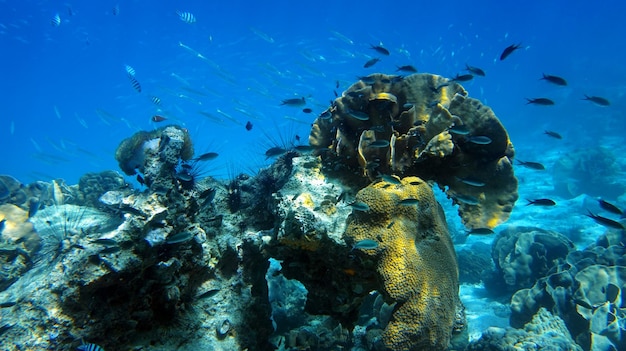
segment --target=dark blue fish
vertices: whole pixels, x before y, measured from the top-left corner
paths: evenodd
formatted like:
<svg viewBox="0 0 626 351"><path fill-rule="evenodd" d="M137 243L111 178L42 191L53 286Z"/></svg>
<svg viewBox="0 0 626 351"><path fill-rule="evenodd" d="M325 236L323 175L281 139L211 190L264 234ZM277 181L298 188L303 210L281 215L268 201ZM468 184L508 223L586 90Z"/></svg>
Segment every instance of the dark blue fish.
<svg viewBox="0 0 626 351"><path fill-rule="evenodd" d="M494 234L494 231L492 229L488 228L473 228L467 233L468 237L470 235L489 235Z"/></svg>
<svg viewBox="0 0 626 351"><path fill-rule="evenodd" d="M526 98L527 102L528 100L527 104L532 104L546 106L554 105L555 104L553 100L546 98Z"/></svg>
<svg viewBox="0 0 626 351"><path fill-rule="evenodd" d="M390 55L390 52L385 48L379 45L369 45L372 47L370 48L376 51L376 52L383 55L388 56Z"/></svg>
<svg viewBox="0 0 626 351"><path fill-rule="evenodd" d="M602 97L596 96L591 96L583 95L586 97L581 100L585 100L590 101L598 105L603 106L609 106L610 104L609 100L606 99Z"/></svg>
<svg viewBox="0 0 626 351"><path fill-rule="evenodd" d="M378 58L374 58L369 60L364 64L363 68L368 68L374 65L381 60Z"/></svg>
<svg viewBox="0 0 626 351"><path fill-rule="evenodd" d="M593 214L592 212L588 210L588 212L587 216L591 218L597 223L606 227L607 227L620 230L626 230L626 227L621 223L617 221L597 215Z"/></svg>
<svg viewBox="0 0 626 351"><path fill-rule="evenodd" d="M552 131L547 130L543 133L553 138L558 139L562 139L562 137L559 133Z"/></svg>
<svg viewBox="0 0 626 351"><path fill-rule="evenodd" d="M400 71L413 73L417 73L418 71L414 66L410 65L404 65L402 66L398 66L396 71Z"/></svg>
<svg viewBox="0 0 626 351"><path fill-rule="evenodd" d="M602 199L598 199L599 205L601 208L609 212L614 214L621 215L623 214L623 211L619 208L613 204L606 201Z"/></svg>
<svg viewBox="0 0 626 351"><path fill-rule="evenodd" d="M511 54L515 51L521 48L521 43L519 44L513 44L504 49L500 57L500 59L501 61L505 59Z"/></svg>
<svg viewBox="0 0 626 351"><path fill-rule="evenodd" d="M471 66L467 64L465 70L468 71L474 75L483 76L483 77L485 76L485 72L480 68Z"/></svg>
<svg viewBox="0 0 626 351"><path fill-rule="evenodd" d="M472 80L474 76L471 74L465 74L461 75L457 74L456 75L455 77L451 79L451 81L462 82L464 82Z"/></svg>
<svg viewBox="0 0 626 351"><path fill-rule="evenodd" d="M279 105L296 106L302 106L306 104L305 98L303 97L299 98L293 98L282 100L281 104Z"/></svg>
<svg viewBox="0 0 626 351"><path fill-rule="evenodd" d="M378 248L379 244L379 242L371 239L365 239L358 242L354 245L352 249L366 250L370 250Z"/></svg>
<svg viewBox="0 0 626 351"><path fill-rule="evenodd" d="M541 198L539 199L535 199L533 200L527 199L527 203L528 202L526 206L532 205L539 206L555 206L556 204L556 202L550 199L545 198Z"/></svg>
<svg viewBox="0 0 626 351"><path fill-rule="evenodd" d="M558 76L542 74L542 78L539 79L541 80L545 80L553 84L561 86L565 86L567 85L567 81L563 78Z"/></svg>

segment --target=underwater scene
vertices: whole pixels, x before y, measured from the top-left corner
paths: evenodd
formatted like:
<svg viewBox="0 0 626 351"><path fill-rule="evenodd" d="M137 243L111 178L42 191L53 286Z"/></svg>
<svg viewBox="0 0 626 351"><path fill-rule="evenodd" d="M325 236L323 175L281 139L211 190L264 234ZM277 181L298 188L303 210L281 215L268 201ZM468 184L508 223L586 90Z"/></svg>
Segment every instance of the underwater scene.
<svg viewBox="0 0 626 351"><path fill-rule="evenodd" d="M0 351L53 350L57 351L336 350L561 350L626 351L626 165L626 49L623 45L625 3L614 1L473 1L425 2L166 1L122 0L100 1L0 0L0 140L4 151L0 171Z"/></svg>

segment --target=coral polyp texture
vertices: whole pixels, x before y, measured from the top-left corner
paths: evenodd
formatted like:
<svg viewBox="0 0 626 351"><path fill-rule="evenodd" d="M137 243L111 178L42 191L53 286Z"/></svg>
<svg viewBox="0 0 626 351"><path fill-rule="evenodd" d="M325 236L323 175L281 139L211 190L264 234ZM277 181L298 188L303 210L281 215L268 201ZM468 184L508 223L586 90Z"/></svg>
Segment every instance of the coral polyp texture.
<svg viewBox="0 0 626 351"><path fill-rule="evenodd" d="M417 176L427 181L436 181L459 206L459 212L465 225L470 228L485 227L493 228L507 219L518 197L517 184L511 163L514 153L514 149L506 131L491 109L475 99L471 98L460 84L440 76L429 74L415 74L404 78L381 74L372 74L355 83L333 102L332 106L317 118L312 128L309 139L310 145L316 148L324 161L325 169L338 174L356 184L363 184L382 175Z"/></svg>
<svg viewBox="0 0 626 351"><path fill-rule="evenodd" d="M363 255L377 261L376 268L384 296L397 303L390 321L382 336L386 346L392 350L444 349L448 346L455 321L455 312L459 303L458 292L458 271L455 253L440 206L434 198L431 187L417 177L408 177L401 180L400 185L381 182L368 186L357 193L356 200L369 206L369 211L356 211L349 217L345 235L345 240L357 247L364 242L377 242L377 248L359 250Z"/></svg>

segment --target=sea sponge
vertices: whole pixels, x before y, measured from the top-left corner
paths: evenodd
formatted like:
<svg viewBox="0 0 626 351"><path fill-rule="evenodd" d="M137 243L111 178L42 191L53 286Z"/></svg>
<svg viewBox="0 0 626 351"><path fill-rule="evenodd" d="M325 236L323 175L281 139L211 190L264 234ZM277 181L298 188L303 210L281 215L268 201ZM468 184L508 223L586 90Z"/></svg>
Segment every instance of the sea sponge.
<svg viewBox="0 0 626 351"><path fill-rule="evenodd" d="M416 74L406 77L371 74L354 84L333 102L332 106L314 121L308 141L323 159L326 171L340 172L345 177L357 174L363 179L372 180L383 174L395 174L401 176L417 176L425 180L437 182L459 206L459 212L465 225L471 228L486 227L493 228L507 219L518 197L517 184L511 163L515 151L506 131L490 108L475 99L469 97L461 85L440 76L429 74ZM358 179L347 179L359 186Z"/></svg>
<svg viewBox="0 0 626 351"><path fill-rule="evenodd" d="M434 198L431 187L418 177L406 177L398 184L379 182L360 190L356 196L356 201L365 203L370 208L366 211L356 211L348 218L345 239L348 244L354 245L365 240L372 240L378 244L377 248L359 250L366 258L377 261L377 273L382 285L382 291L387 300L397 303L392 317L383 334L385 346L395 350L416 350L420 349L443 350L448 346L455 321L455 312L458 305L458 272L456 256L441 208Z"/></svg>

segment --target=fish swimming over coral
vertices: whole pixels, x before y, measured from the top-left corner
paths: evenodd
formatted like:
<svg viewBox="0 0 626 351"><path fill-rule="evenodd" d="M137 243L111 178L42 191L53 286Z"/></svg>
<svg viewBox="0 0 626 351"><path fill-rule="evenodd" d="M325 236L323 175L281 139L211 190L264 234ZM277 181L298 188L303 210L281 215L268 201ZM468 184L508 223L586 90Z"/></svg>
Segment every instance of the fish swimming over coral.
<svg viewBox="0 0 626 351"><path fill-rule="evenodd" d="M585 215L591 218L597 223L603 226L614 229L622 230L626 230L626 226L625 225L617 221L601 216L595 214L588 210L588 214Z"/></svg>
<svg viewBox="0 0 626 351"><path fill-rule="evenodd" d="M622 215L624 213L623 212L620 208L615 205L600 198L599 200L598 198L599 205L600 207L608 212L618 215Z"/></svg>
<svg viewBox="0 0 626 351"><path fill-rule="evenodd" d="M405 65L401 66L398 66L396 70L397 71L407 72L412 73L416 73L419 71L414 66L410 65Z"/></svg>
<svg viewBox="0 0 626 351"><path fill-rule="evenodd" d="M520 166L522 166L530 169L539 170L545 170L545 166L542 164L537 162L525 161L517 160Z"/></svg>
<svg viewBox="0 0 626 351"><path fill-rule="evenodd" d="M378 58L374 58L369 60L363 65L364 68L368 68L373 66L374 65L381 60Z"/></svg>
<svg viewBox="0 0 626 351"><path fill-rule="evenodd" d="M555 206L556 204L556 202L550 199L546 198L539 198L541 199L536 199L530 200L532 199L527 199L527 203L528 202L526 206L532 205L539 206Z"/></svg>
<svg viewBox="0 0 626 351"><path fill-rule="evenodd" d="M484 71L480 68L468 65L467 63L466 66L465 70L471 73L471 74L484 77L486 75Z"/></svg>

